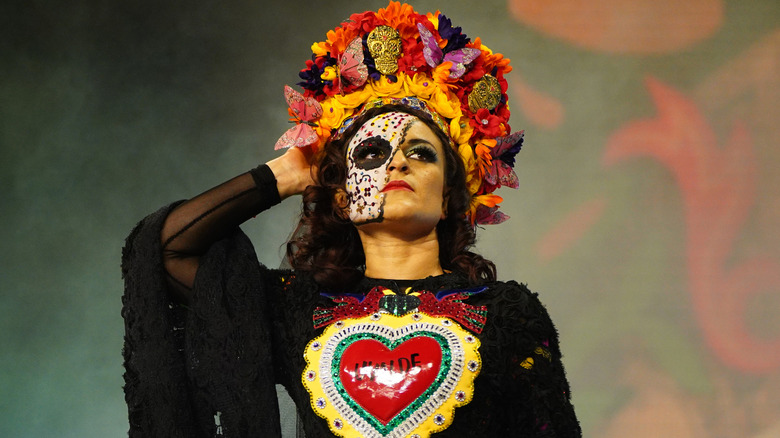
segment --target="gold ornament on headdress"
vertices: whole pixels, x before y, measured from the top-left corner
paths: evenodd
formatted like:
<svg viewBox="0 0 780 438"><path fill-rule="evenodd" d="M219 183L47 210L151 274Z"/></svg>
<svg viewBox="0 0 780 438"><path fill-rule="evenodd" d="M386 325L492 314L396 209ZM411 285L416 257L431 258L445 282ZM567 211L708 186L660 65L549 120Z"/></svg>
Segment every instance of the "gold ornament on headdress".
<svg viewBox="0 0 780 438"><path fill-rule="evenodd" d="M374 59L376 69L381 73L386 75L393 74L398 70L398 60L401 56L401 39L397 30L389 26L384 25L380 25L370 32L367 38L366 44L371 55Z"/></svg>
<svg viewBox="0 0 780 438"><path fill-rule="evenodd" d="M486 74L475 84L471 92L468 96L468 102L469 108L472 113L476 113L480 109L485 108L491 111L499 105L501 97L501 87L499 81L491 75Z"/></svg>

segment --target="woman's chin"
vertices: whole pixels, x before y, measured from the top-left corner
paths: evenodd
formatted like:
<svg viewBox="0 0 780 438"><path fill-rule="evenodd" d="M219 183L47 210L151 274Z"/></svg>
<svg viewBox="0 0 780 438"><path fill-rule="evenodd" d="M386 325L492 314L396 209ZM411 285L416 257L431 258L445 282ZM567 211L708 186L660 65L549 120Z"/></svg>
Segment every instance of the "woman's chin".
<svg viewBox="0 0 780 438"><path fill-rule="evenodd" d="M430 214L421 214L422 212L411 209L388 209L383 212L382 221L373 223L378 227L390 229L400 232L408 231L413 234L427 233L435 229L440 219L440 215Z"/></svg>

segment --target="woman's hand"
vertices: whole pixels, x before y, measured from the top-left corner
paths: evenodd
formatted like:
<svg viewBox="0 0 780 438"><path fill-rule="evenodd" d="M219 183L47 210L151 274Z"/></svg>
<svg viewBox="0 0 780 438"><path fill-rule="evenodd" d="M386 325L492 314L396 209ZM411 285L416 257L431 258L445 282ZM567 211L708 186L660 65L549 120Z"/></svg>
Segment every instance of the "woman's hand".
<svg viewBox="0 0 780 438"><path fill-rule="evenodd" d="M312 176L316 173L316 167L312 164L313 158L313 153L311 148L307 146L302 148L296 147L289 148L283 155L272 160L266 163L273 173L277 181L277 186L280 197L283 199L293 195L301 194L307 186L316 184Z"/></svg>

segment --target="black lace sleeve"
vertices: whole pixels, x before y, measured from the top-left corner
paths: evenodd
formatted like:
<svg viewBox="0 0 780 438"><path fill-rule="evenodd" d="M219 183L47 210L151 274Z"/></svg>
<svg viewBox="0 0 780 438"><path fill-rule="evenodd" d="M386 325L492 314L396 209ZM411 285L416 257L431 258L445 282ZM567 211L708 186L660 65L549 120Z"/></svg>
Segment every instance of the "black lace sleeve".
<svg viewBox="0 0 780 438"><path fill-rule="evenodd" d="M168 276L167 281L179 300L186 302L191 298L191 292L201 257L213 243L233 232L240 224L281 201L276 184L276 179L267 165L261 165L249 172L238 176L179 205L168 214L164 222L161 232L163 262Z"/></svg>

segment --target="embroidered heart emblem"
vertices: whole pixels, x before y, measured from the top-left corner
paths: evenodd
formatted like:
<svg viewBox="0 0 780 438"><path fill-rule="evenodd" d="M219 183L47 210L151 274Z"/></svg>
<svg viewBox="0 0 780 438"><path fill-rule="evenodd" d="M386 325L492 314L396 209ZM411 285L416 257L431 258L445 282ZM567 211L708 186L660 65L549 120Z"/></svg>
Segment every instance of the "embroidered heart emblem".
<svg viewBox="0 0 780 438"><path fill-rule="evenodd" d="M427 437L432 433L445 429L452 422L455 408L467 404L472 398L474 379L480 370L479 340L449 319L416 313L400 316L376 313L367 317L335 322L308 344L304 357L308 365L302 374L302 382L311 395L311 404L316 413L327 420L331 431L338 437L397 438L411 436Z"/></svg>
<svg viewBox="0 0 780 438"><path fill-rule="evenodd" d="M434 339L427 336L417 336L403 342L392 348L375 339L366 339L357 341L348 346L341 355L339 377L346 392L355 402L384 425L388 424L395 416L424 394L427 389L431 388L442 370L442 346Z"/></svg>

